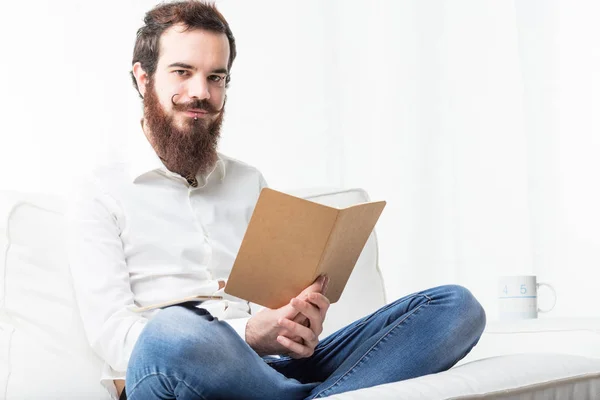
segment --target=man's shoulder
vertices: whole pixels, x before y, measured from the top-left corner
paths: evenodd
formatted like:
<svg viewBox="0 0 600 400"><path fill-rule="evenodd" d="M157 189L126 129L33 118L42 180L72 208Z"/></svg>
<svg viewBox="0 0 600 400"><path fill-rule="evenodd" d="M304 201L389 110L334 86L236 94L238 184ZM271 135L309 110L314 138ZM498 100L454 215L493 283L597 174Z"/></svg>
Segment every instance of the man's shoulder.
<svg viewBox="0 0 600 400"><path fill-rule="evenodd" d="M101 193L107 191L109 186L112 184L123 181L128 176L129 168L129 163L120 161L116 162L105 163L97 165L92 168L74 173L72 178L71 187L73 193Z"/></svg>

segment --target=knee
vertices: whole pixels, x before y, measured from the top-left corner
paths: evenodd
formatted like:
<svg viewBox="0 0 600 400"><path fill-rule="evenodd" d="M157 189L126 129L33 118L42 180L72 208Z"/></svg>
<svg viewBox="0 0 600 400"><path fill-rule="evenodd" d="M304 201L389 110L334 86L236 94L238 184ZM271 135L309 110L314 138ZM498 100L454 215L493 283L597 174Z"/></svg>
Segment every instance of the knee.
<svg viewBox="0 0 600 400"><path fill-rule="evenodd" d="M472 337L476 343L482 333L486 324L486 315L485 311L479 302L471 292L465 287L457 285L448 285L443 287L451 304L451 313L453 317L451 324L460 336Z"/></svg>
<svg viewBox="0 0 600 400"><path fill-rule="evenodd" d="M153 388L159 388L169 393L189 387L202 387L209 391L213 389L225 372L220 366L219 359L233 359L232 353L236 351L236 339L240 341L234 330L211 316L207 311L193 307L175 306L163 310L150 320L142 331L135 345L127 367L126 380L128 394L134 392L140 396Z"/></svg>

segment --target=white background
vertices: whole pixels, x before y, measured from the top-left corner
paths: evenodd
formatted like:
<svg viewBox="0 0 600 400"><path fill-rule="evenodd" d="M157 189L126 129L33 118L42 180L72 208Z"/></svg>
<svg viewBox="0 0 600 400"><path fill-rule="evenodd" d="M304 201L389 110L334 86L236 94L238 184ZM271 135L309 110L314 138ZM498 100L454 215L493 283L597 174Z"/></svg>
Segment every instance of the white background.
<svg viewBox="0 0 600 400"><path fill-rule="evenodd" d="M492 320L496 314L496 283L498 275L537 274L539 280L553 283L558 293L558 304L550 316L599 316L596 294L600 272L600 136L600 26L600 3L595 1L551 0L455 0L451 1L413 0L328 0L268 1L222 0L217 3L232 27L238 46L238 57L233 67L221 151L259 167L273 188L283 190L312 187L364 187L373 199L389 201L377 228L389 299L430 286L448 283L464 284L480 298ZM129 77L134 39L144 14L156 2L147 0L91 1L37 1L1 3L0 12L0 189L64 193L73 175L94 165L130 156L126 136L138 133L141 105Z"/></svg>

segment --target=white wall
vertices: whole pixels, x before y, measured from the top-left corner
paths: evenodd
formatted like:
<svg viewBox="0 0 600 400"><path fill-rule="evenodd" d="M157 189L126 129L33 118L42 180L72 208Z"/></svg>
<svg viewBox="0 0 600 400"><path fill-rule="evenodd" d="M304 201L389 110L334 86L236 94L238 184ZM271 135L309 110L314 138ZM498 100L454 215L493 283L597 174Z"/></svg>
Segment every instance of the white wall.
<svg viewBox="0 0 600 400"><path fill-rule="evenodd" d="M309 187L365 187L374 198L389 201L378 227L382 265L390 298L429 286L453 282L469 286L483 302L493 319L495 312L495 284L498 274L536 274L555 285L560 298L553 316L599 315L593 299L600 261L600 192L597 176L599 169L600 48L596 44L600 6L594 1L404 0L334 0L272 1L220 0L217 4L228 19L238 42L238 58L233 66L221 151L260 167L272 187L282 189ZM0 188L30 191L64 191L72 173L106 160L128 157L126 136L137 131L141 105L128 77L135 33L153 0L87 2L41 0L32 2L10 2L2 6L0 30Z"/></svg>

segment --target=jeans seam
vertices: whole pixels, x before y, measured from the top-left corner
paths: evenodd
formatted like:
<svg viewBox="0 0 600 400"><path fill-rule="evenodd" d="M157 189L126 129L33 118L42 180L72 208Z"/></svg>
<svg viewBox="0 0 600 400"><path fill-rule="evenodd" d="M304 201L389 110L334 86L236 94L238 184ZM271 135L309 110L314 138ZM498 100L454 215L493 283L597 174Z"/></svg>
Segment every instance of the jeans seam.
<svg viewBox="0 0 600 400"><path fill-rule="evenodd" d="M173 378L184 385L191 391L201 398L201 399L206 400L206 398L199 393L193 388L186 383L185 381L178 378L174 376L170 376L166 374L160 372L156 372L154 373L150 373L146 375L143 376L138 382L133 385L131 393L127 393L128 398L133 394L141 382L150 377L159 375L168 378Z"/></svg>
<svg viewBox="0 0 600 400"><path fill-rule="evenodd" d="M370 317L366 319L357 325L356 327L362 326L372 319L377 315L381 313L386 311L389 308L398 304L394 304L397 302L392 302L387 305L379 309L375 312L369 316ZM422 293L416 293L411 296L407 297L401 300L407 301L411 301L416 298L419 297L425 297L429 301L433 300L428 296Z"/></svg>
<svg viewBox="0 0 600 400"><path fill-rule="evenodd" d="M418 294L425 297L428 299L426 303L421 304L414 309L409 313L403 316L405 317L392 327L375 343L360 357L353 366L348 369L348 371L341 376L333 383L328 387L323 389L316 394L313 398L317 398L326 391L330 390L339 384L344 379L348 377L360 363L364 360L367 355L371 353L380 342L385 338L395 329L403 323L409 317L422 307L429 304L432 300L429 296L422 294Z"/></svg>
<svg viewBox="0 0 600 400"><path fill-rule="evenodd" d="M293 359L291 358L287 358L283 359L274 360L264 361L268 364L266 365L275 365L281 363L288 362Z"/></svg>

